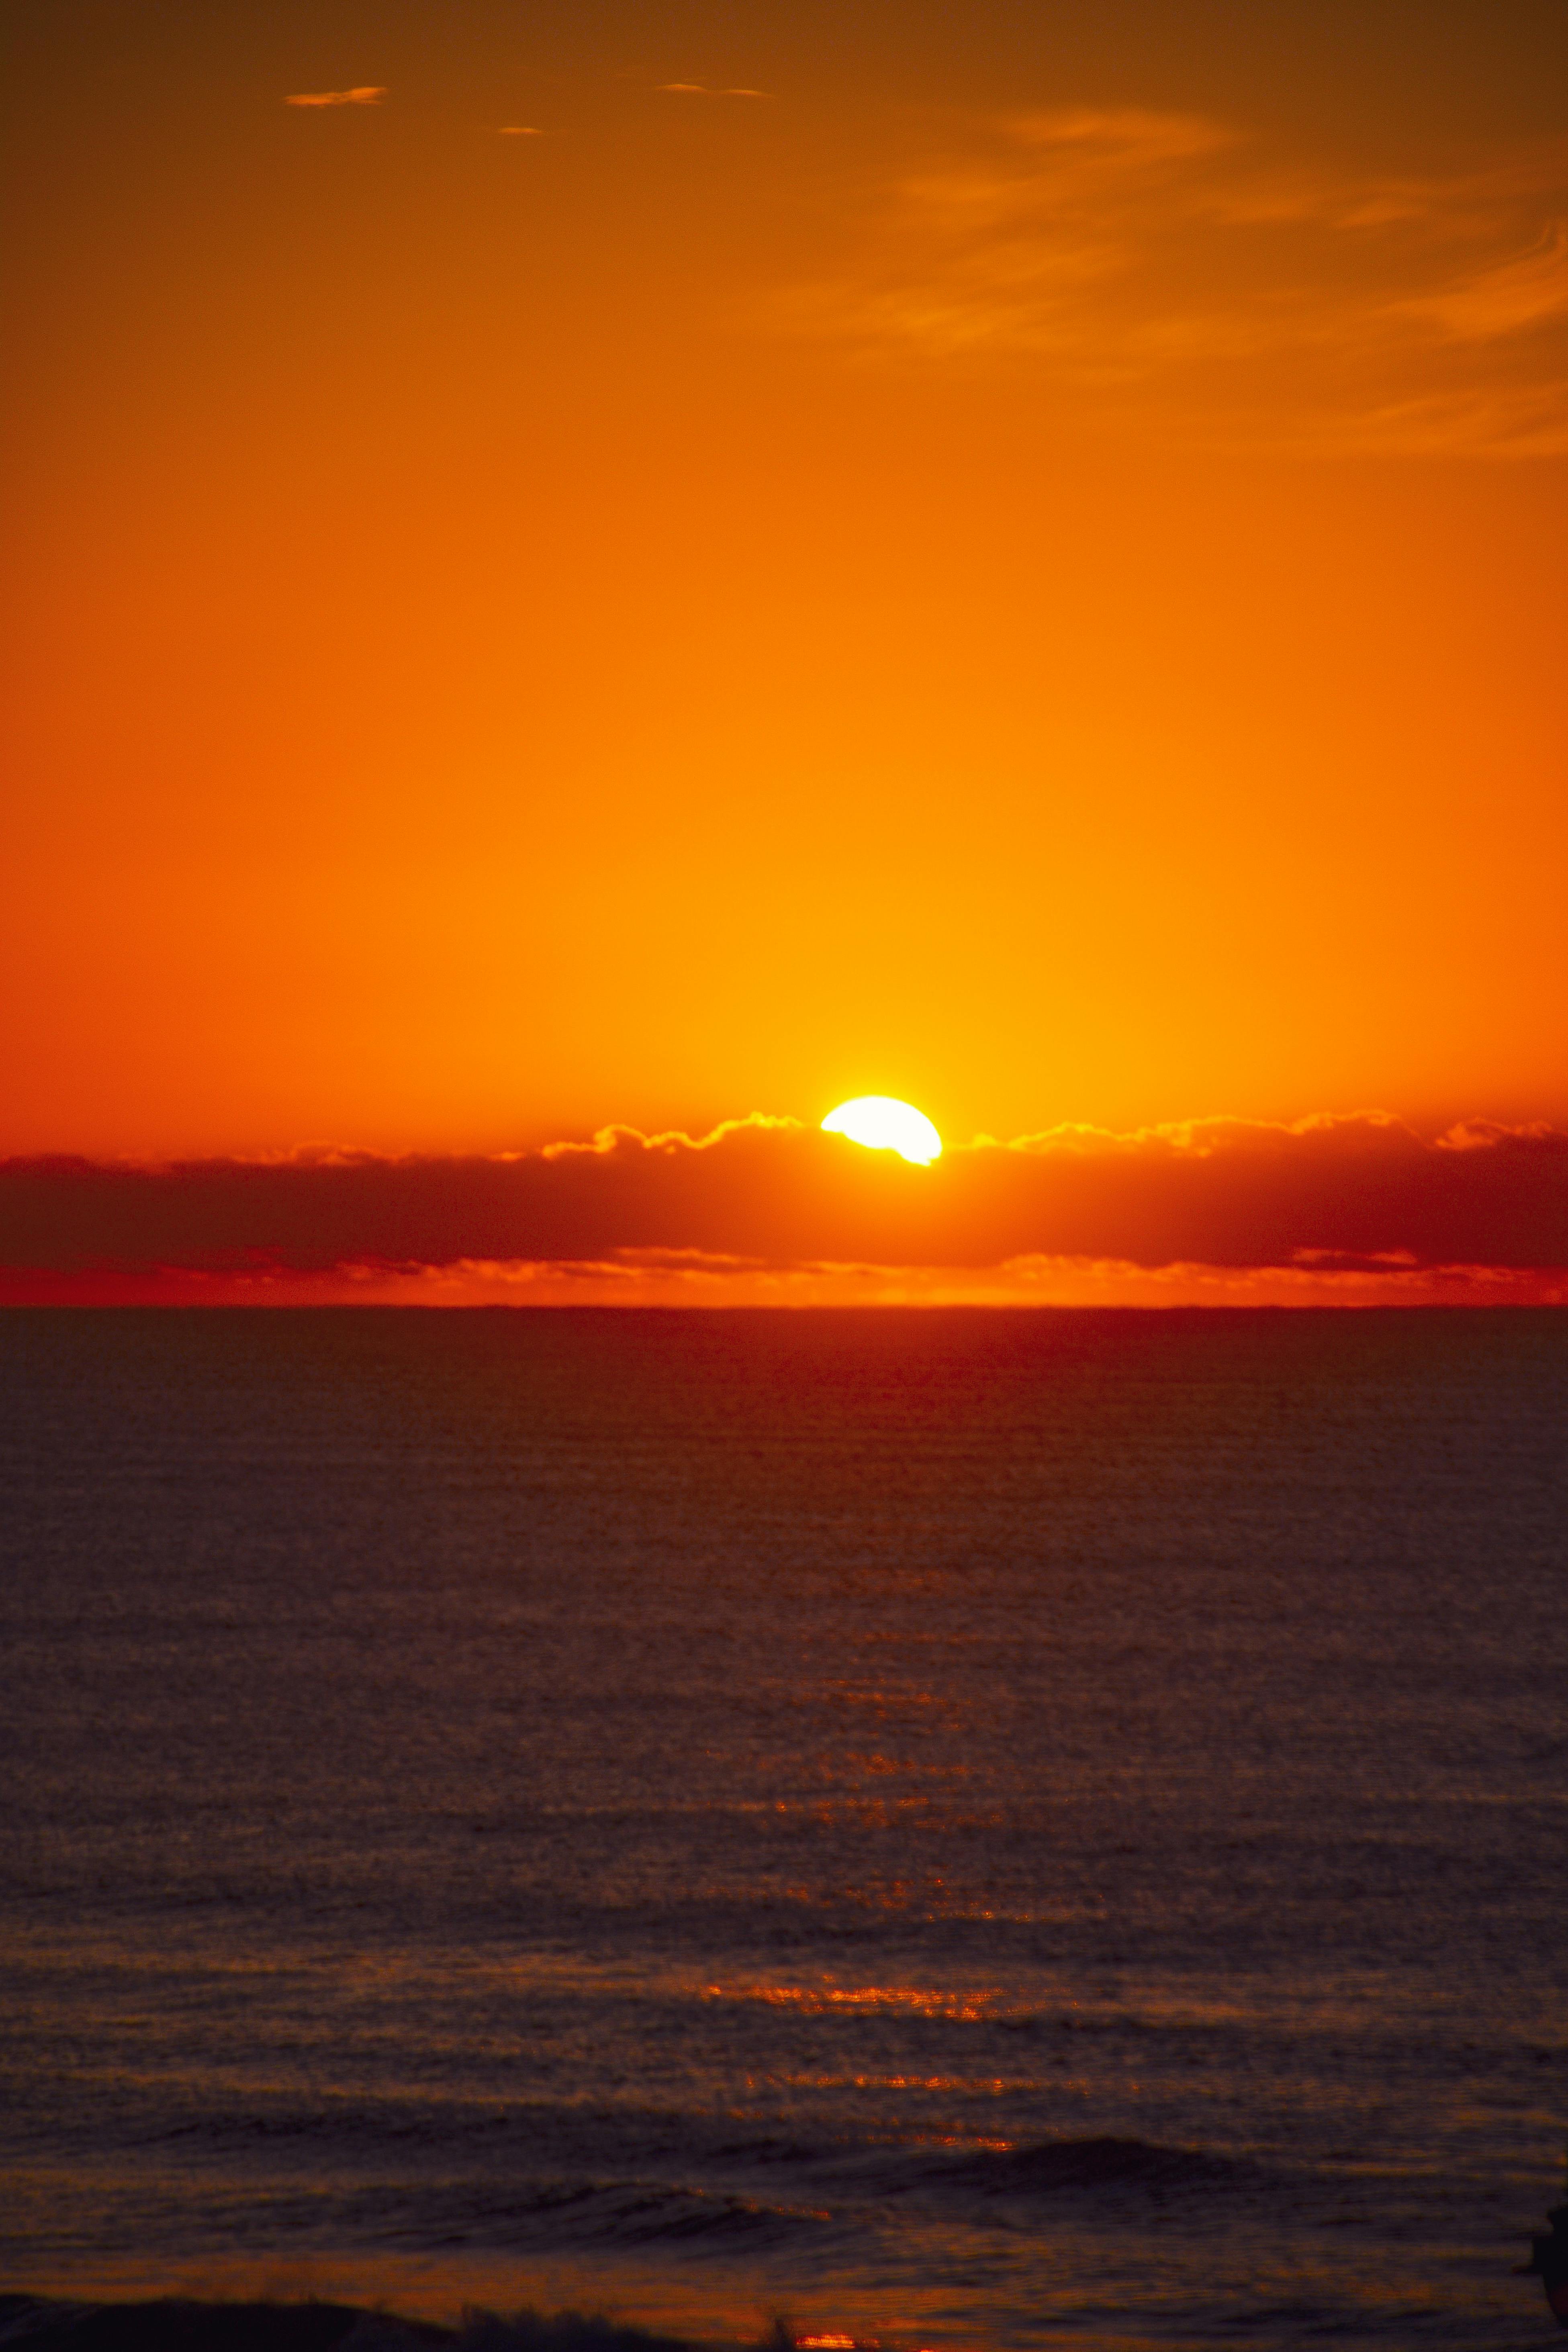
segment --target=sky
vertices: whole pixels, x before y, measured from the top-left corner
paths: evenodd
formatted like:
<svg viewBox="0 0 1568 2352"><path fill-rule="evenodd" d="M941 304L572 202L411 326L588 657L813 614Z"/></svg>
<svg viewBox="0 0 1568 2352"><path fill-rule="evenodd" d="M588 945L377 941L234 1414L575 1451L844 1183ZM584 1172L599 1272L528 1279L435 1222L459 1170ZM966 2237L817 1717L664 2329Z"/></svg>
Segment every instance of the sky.
<svg viewBox="0 0 1568 2352"><path fill-rule="evenodd" d="M6 38L6 921L0 928L0 1297L1568 1297L1568 1007L1561 946L1568 830L1568 13L1560 1L1083 0L638 5L628 0L242 0L224 7L10 5ZM815 1129L842 1097L873 1091L918 1103L949 1144L923 1194ZM590 1189L636 1154L691 1178L679 1215L551 1223L528 1185L571 1170ZM394 1233L324 1180L370 1167L405 1188ZM1135 1162L1163 1202L1088 1219L1064 1206L1067 1171L1103 1206ZM522 1188L482 1232L453 1207L474 1169ZM1223 1169L1231 1222L1182 1205ZM1023 1171L1037 1191L1005 1219L981 1203ZM795 1213L846 1182L884 1204ZM1282 1154L1300 1213L1268 1222Z"/></svg>

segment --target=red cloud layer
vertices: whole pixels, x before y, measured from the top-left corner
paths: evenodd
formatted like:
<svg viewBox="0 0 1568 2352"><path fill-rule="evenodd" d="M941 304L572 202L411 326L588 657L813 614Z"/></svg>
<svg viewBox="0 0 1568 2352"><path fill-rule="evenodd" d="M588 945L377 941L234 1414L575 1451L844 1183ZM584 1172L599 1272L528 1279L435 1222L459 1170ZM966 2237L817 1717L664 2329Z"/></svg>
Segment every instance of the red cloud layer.
<svg viewBox="0 0 1568 2352"><path fill-rule="evenodd" d="M1543 1269L1568 1266L1568 1133L1543 1128L1469 1127L1429 1143L1397 1120L1369 1115L1313 1119L1290 1128L1217 1120L1128 1137L1064 1129L1013 1145L976 1144L923 1171L785 1120L737 1121L700 1140L609 1129L594 1143L499 1158L311 1154L265 1163L218 1160L148 1168L58 1159L0 1162L0 1263L36 1294L37 1276L95 1269L216 1271L267 1267L315 1276L345 1266L441 1268L470 1262L601 1263L626 1252L700 1252L759 1265L994 1266L1031 1255L1117 1261L1131 1265L1339 1270L1457 1265Z"/></svg>

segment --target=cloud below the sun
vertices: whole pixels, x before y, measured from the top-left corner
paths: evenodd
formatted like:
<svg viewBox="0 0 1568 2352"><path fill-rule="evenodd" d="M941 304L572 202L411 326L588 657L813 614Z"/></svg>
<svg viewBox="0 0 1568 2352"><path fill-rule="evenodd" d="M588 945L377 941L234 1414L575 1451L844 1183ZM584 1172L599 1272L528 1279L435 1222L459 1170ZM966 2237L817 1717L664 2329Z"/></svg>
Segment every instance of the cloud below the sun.
<svg viewBox="0 0 1568 2352"><path fill-rule="evenodd" d="M1544 1126L1467 1125L1432 1140L1384 1114L1311 1118L1290 1126L1218 1119L1121 1136L1070 1126L1007 1144L981 1141L921 1170L791 1120L758 1117L725 1124L700 1139L608 1128L593 1140L504 1156L400 1156L315 1149L272 1160L218 1159L152 1166L48 1157L0 1163L0 1266L9 1270L12 1295L46 1296L47 1278L92 1273L328 1276L343 1269L437 1270L464 1265L630 1265L673 1258L787 1273L817 1266L991 1269L1032 1260L1113 1262L1131 1268L1280 1269L1315 1276L1398 1276L1426 1268L1568 1268L1568 1133Z"/></svg>

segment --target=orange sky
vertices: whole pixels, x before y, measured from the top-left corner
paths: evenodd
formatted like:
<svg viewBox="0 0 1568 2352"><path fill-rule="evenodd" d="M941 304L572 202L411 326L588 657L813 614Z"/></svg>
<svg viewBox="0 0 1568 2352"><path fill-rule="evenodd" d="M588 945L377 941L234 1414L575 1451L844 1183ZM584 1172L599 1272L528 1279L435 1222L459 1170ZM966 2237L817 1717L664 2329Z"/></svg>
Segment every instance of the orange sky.
<svg viewBox="0 0 1568 2352"><path fill-rule="evenodd" d="M285 1152L309 1141L419 1153L514 1150L624 1120L651 1132L766 1111L812 1122L845 1094L887 1090L921 1103L949 1138L1381 1109L1433 1136L1461 1118L1568 1120L1563 654L1568 626L1568 18L1558 5L925 6L277 5L137 11L62 3L10 17L10 292L7 803L1 1152L154 1157Z"/></svg>

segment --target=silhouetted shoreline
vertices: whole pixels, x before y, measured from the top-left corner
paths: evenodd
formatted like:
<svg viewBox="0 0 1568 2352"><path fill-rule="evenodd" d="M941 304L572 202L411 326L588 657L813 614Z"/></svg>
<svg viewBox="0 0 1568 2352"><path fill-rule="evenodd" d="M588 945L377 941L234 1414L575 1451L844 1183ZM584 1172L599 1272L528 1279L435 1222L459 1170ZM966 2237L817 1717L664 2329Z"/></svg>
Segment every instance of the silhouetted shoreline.
<svg viewBox="0 0 1568 2352"><path fill-rule="evenodd" d="M547 2316L527 2309L505 2317L487 2311L469 2311L456 2326L332 2301L228 2301L168 2297L100 2303L12 2293L0 2297L0 2346L35 2352L419 2352L419 2347L454 2347L458 2352L689 2352L683 2341L599 2317L565 2313Z"/></svg>

